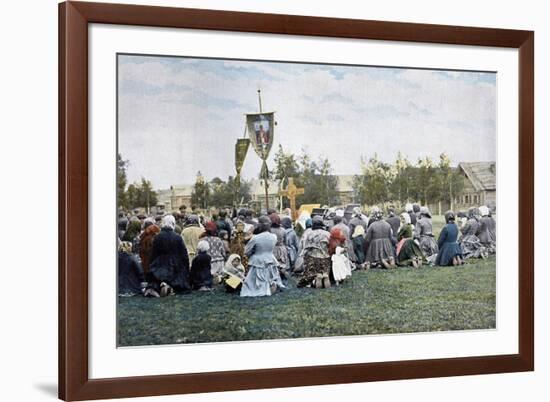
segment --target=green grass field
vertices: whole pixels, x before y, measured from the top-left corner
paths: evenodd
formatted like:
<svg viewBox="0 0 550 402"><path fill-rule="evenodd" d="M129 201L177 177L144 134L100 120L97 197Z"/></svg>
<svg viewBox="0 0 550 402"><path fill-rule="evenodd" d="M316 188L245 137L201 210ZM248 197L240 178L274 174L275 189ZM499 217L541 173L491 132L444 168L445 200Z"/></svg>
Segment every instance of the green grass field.
<svg viewBox="0 0 550 402"><path fill-rule="evenodd" d="M271 297L245 298L226 293L221 287L209 292L197 292L160 299L138 297L119 298L118 313L118 346L128 346L190 343L355 335L422 332L495 328L495 278L495 258L471 261L460 267L446 267L398 268L394 270L375 270L354 272L352 278L338 287L327 289L298 289L291 284L290 288ZM435 218L434 227L438 234L444 220Z"/></svg>

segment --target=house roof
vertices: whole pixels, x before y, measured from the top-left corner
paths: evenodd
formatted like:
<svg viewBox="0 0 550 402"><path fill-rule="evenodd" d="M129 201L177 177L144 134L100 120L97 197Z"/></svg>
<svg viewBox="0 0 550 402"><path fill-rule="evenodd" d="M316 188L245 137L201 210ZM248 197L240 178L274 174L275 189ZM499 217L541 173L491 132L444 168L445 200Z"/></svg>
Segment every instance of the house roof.
<svg viewBox="0 0 550 402"><path fill-rule="evenodd" d="M464 173L477 191L492 190L496 190L496 162L462 162L457 165Z"/></svg>

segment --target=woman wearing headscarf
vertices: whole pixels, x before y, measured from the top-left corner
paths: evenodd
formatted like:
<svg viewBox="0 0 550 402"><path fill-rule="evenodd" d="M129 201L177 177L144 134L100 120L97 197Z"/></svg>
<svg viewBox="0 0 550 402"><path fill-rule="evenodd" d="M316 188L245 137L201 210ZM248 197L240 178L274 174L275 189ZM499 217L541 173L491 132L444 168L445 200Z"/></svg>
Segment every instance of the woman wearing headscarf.
<svg viewBox="0 0 550 402"><path fill-rule="evenodd" d="M351 268L351 263L347 257L345 247L337 246L334 253L331 257L332 267L332 278L337 285L344 280L350 277L352 273Z"/></svg>
<svg viewBox="0 0 550 402"><path fill-rule="evenodd" d="M211 258L211 272L214 277L214 281L216 284L219 283L220 276L224 265L226 255L225 248L223 241L218 237L217 233L217 225L215 221L210 221L205 224L205 232L201 237L208 242L210 247L208 253Z"/></svg>
<svg viewBox="0 0 550 402"><path fill-rule="evenodd" d="M409 212L405 212L401 214L402 224L397 237L398 242L396 250L398 265L403 266L411 265L416 268L422 266L423 255L421 250L417 243L414 240L413 235L414 231Z"/></svg>
<svg viewBox="0 0 550 402"><path fill-rule="evenodd" d="M119 240L122 240L127 229L128 225L128 220L124 212L120 211L122 212L119 212L119 218L117 224L117 231Z"/></svg>
<svg viewBox="0 0 550 402"><path fill-rule="evenodd" d="M433 233L431 215L429 209L426 207L421 207L419 215L415 229L415 237L419 240L419 245L422 251L428 262L433 264L434 261L438 252L438 246L435 240Z"/></svg>
<svg viewBox="0 0 550 402"><path fill-rule="evenodd" d="M303 272L304 266L303 268L304 262L304 248L305 242L307 235L312 229L312 219L308 218L304 223L305 229L300 238L299 243L299 251L298 256L294 265L294 272L296 273ZM301 224L296 226L301 229Z"/></svg>
<svg viewBox="0 0 550 402"><path fill-rule="evenodd" d="M396 238L401 224L400 218L395 213L395 208L392 206L388 208L388 218L386 218L386 223L387 221L390 225L392 229L393 236Z"/></svg>
<svg viewBox="0 0 550 402"><path fill-rule="evenodd" d="M366 261L366 257L365 253L366 249L365 232L364 228L360 225L356 226L353 234L352 235L352 242L354 250L354 253L357 259L357 264L359 268L363 267Z"/></svg>
<svg viewBox="0 0 550 402"><path fill-rule="evenodd" d="M328 232L330 233L329 246L329 256L331 256L336 253L336 248L339 247L345 247L346 239L347 241L346 235L338 228L334 228L334 227Z"/></svg>
<svg viewBox="0 0 550 402"><path fill-rule="evenodd" d="M329 275L331 268L331 261L328 250L330 238L330 233L325 230L322 218L316 215L312 220L312 226L311 231L305 232L302 239L303 243L302 256L303 254L303 274L297 285L299 287L312 286L316 288L326 287L330 287L330 282Z"/></svg>
<svg viewBox="0 0 550 402"><path fill-rule="evenodd" d="M141 227L142 225L140 220L136 217L132 217L128 225L128 227L122 239L123 241L127 241L132 243L132 252L139 253L138 246L139 240L139 236L141 232Z"/></svg>
<svg viewBox="0 0 550 402"><path fill-rule="evenodd" d="M416 221L418 221L420 218L420 212L421 208L420 204L416 203L413 203L413 213L414 213L416 217ZM413 223L413 225L416 225L416 223Z"/></svg>
<svg viewBox="0 0 550 402"><path fill-rule="evenodd" d="M296 226L295 229L296 233L299 238L302 238L303 235L306 229L307 229L306 224L307 220L311 218L310 214L306 211L302 211L299 216L296 222Z"/></svg>
<svg viewBox="0 0 550 402"><path fill-rule="evenodd" d="M241 290L240 297L272 296L278 289L284 288L277 265L278 263L273 253L277 240L276 236L270 232L271 226L271 220L265 216L260 216L258 226L256 229L256 233L246 245L245 252L248 257L248 271Z"/></svg>
<svg viewBox="0 0 550 402"><path fill-rule="evenodd" d="M198 243L202 234L204 233L204 229L200 225L198 216L193 214L187 217L186 224L181 233L183 240L188 251L190 263L193 259L196 256Z"/></svg>
<svg viewBox="0 0 550 402"><path fill-rule="evenodd" d="M144 273L147 274L151 260L153 244L154 237L159 233L161 229L155 224L155 220L152 218L146 218L143 224L144 229L140 235L139 248L139 254Z"/></svg>
<svg viewBox="0 0 550 402"><path fill-rule="evenodd" d="M239 292L242 288L242 284L245 279L245 269L241 262L240 256L236 254L231 254L225 264L223 271L223 281L227 292L230 293Z"/></svg>
<svg viewBox="0 0 550 402"><path fill-rule="evenodd" d="M481 216L479 220L479 226L478 230L476 234L479 239L481 243L486 249L489 255L495 254L496 250L496 244L495 242L496 234L494 231L495 228L494 221L490 216L490 212L488 206L480 206L479 209Z"/></svg>
<svg viewBox="0 0 550 402"><path fill-rule="evenodd" d="M274 249L274 255L278 262L278 267L282 278L288 279L288 270L290 269L290 265L287 247L286 246L286 233L285 229L281 227L281 221L279 216L275 211L268 216L271 222L271 231L277 238L277 242Z"/></svg>
<svg viewBox="0 0 550 402"><path fill-rule="evenodd" d="M344 233L339 229L334 227L330 230L329 249L329 255L331 258L331 271L329 277L332 283L338 284L339 283L351 275L351 263L347 255L347 252L345 247L347 239ZM363 226L359 225L355 228Z"/></svg>
<svg viewBox="0 0 550 402"><path fill-rule="evenodd" d="M464 259L475 258L487 258L487 251L476 234L479 230L480 226L479 219L479 212L478 208L470 208L468 211L468 217L466 222L460 230L462 234L459 241Z"/></svg>
<svg viewBox="0 0 550 402"><path fill-rule="evenodd" d="M211 272L211 258L208 254L209 248L209 243L204 240L198 241L197 249L198 253L193 260L190 273L190 279L191 285L194 290L206 291L212 289L213 279Z"/></svg>
<svg viewBox="0 0 550 402"><path fill-rule="evenodd" d="M445 216L446 224L441 231L438 240L438 245L439 251L434 264L441 266L455 265L461 265L463 262L461 249L457 241L459 231L458 227L455 223L455 216L453 211L446 211Z"/></svg>
<svg viewBox="0 0 550 402"><path fill-rule="evenodd" d="M229 233L225 230L219 230L218 228L218 236L222 241L224 245L225 255L226 256L230 255L231 254L230 252Z"/></svg>
<svg viewBox="0 0 550 402"><path fill-rule="evenodd" d="M364 230L367 231L369 220L362 212L360 207L356 207L354 208L353 209L353 215L349 222L349 228L351 232L352 233L353 233L356 226L359 225L363 226Z"/></svg>
<svg viewBox="0 0 550 402"><path fill-rule="evenodd" d="M409 216L410 224L414 225L413 226L413 228L416 224L417 220L416 213L415 215L413 204L409 203L408 202L405 206L405 210L406 212Z"/></svg>
<svg viewBox="0 0 550 402"><path fill-rule="evenodd" d="M149 281L156 291L160 291L160 296L165 296L171 294L175 291L180 292L188 291L191 289L189 281L189 262L187 250L182 238L174 232L175 224L175 218L171 215L165 215L162 220L161 229L160 233L156 235L153 241L153 245L150 268L148 273Z"/></svg>
<svg viewBox="0 0 550 402"><path fill-rule="evenodd" d="M246 272L248 265L248 258L245 253L245 243L249 240L250 236L245 233L245 223L239 220L235 225L235 229L234 229L230 243L230 253L238 255L240 257L240 261Z"/></svg>
<svg viewBox="0 0 550 402"><path fill-rule="evenodd" d="M146 286L144 274L141 265L135 255L132 254L132 243L123 240L118 247L118 292L119 296L127 297L142 294Z"/></svg>
<svg viewBox="0 0 550 402"><path fill-rule="evenodd" d="M298 237L292 225L292 219L288 216L282 217L281 224L282 228L285 230L285 244L287 249L289 261L289 266L290 270L293 270L299 251L299 242Z"/></svg>
<svg viewBox="0 0 550 402"><path fill-rule="evenodd" d="M390 225L386 221L382 219L382 211L377 207L373 207L371 211L370 218L371 223L368 228L365 238L367 250L366 253L366 260L371 267L376 266L380 266L387 269L395 267L395 262L394 247L392 243L392 230Z"/></svg>
<svg viewBox="0 0 550 402"><path fill-rule="evenodd" d="M354 246L352 242L352 233L349 226L344 223L343 216L343 210L337 210L335 216L333 219L334 224L333 228L340 229L345 236L346 237L346 241L344 246L346 250L348 258L353 265L358 263L358 259L355 252ZM366 225L359 224L354 227L360 226L364 229Z"/></svg>

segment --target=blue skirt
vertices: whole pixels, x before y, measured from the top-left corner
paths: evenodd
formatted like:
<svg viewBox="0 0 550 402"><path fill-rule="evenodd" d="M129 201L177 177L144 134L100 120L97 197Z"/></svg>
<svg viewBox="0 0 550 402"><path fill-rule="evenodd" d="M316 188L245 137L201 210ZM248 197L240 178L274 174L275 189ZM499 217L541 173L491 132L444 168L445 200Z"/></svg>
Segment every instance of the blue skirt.
<svg viewBox="0 0 550 402"><path fill-rule="evenodd" d="M445 266L452 265L453 258L457 256L462 257L462 253L461 248L457 242L445 242L440 249L435 262L436 265Z"/></svg>

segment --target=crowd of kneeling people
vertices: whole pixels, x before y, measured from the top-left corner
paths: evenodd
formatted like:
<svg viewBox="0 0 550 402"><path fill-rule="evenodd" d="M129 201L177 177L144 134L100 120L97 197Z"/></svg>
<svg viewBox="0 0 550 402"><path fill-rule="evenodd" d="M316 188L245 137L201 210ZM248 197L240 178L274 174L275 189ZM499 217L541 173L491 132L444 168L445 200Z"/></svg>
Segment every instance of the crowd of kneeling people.
<svg viewBox="0 0 550 402"><path fill-rule="evenodd" d="M207 218L198 214L181 212L154 216L119 214L118 229L119 244L118 263L118 287L120 296L144 295L150 297L164 297L178 292L207 291L216 286L224 286L227 292L237 293L241 296L269 296L287 287L291 280L299 287L326 288L337 285L351 277L352 271L375 268L392 269L398 266L420 267L424 264L432 266L462 265L468 258L484 258L495 253L496 235L496 223L488 207L470 208L467 213L445 212L445 224L436 240L433 233L429 208L407 203L404 212L399 215L390 206L385 217L379 207L373 207L367 217L358 207L347 220L342 209L330 209L326 215L312 217L305 211L293 222L289 209L280 214L272 209L256 217L250 209L218 211Z"/></svg>

